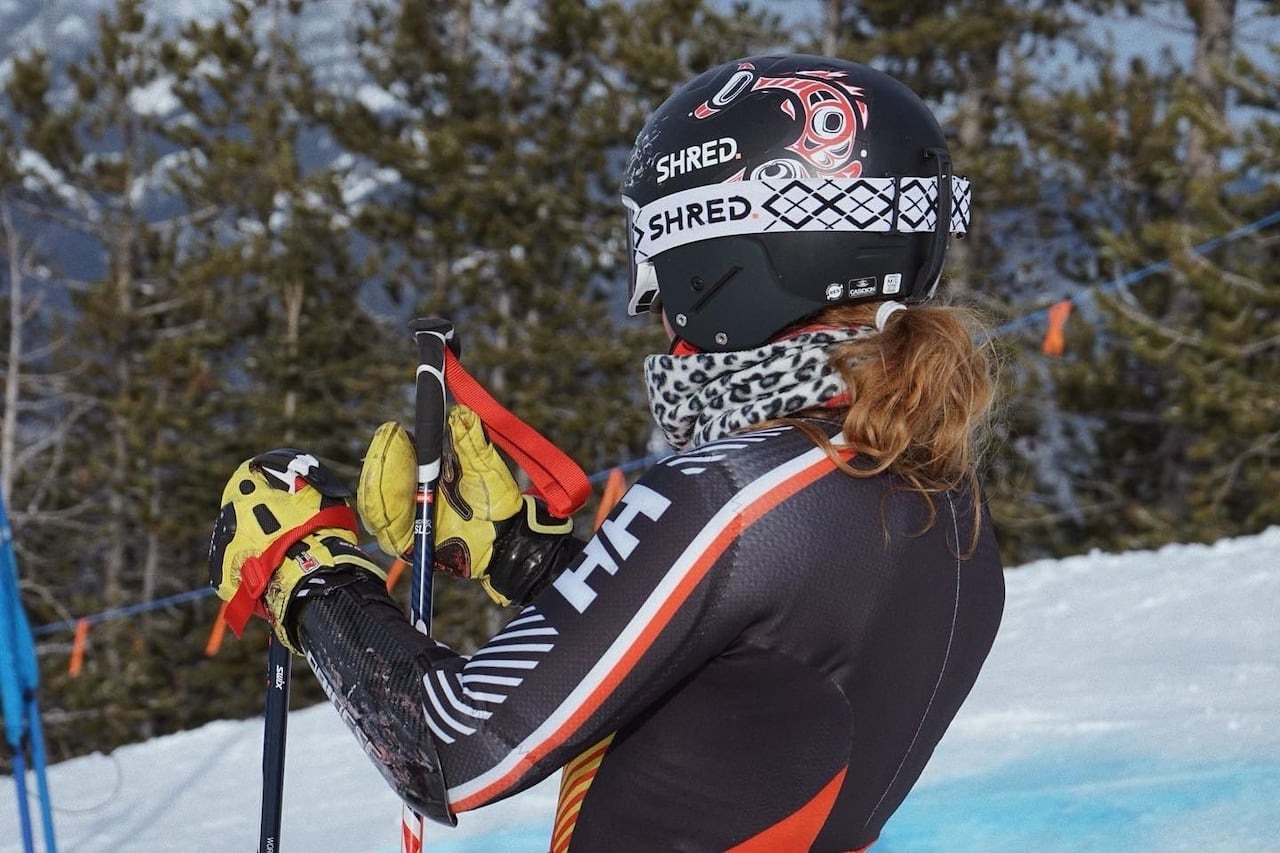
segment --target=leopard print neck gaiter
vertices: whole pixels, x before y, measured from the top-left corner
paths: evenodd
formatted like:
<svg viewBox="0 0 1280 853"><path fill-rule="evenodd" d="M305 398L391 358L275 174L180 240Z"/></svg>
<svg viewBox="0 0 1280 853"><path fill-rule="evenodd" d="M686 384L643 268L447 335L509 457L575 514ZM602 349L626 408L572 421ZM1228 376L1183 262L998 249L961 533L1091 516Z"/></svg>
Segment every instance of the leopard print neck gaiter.
<svg viewBox="0 0 1280 853"><path fill-rule="evenodd" d="M678 451L694 448L755 424L790 415L821 404L846 390L842 379L828 364L830 346L876 333L873 326L859 326L847 329L808 330L751 350L684 355L656 354L645 358L645 373L651 413L671 446Z"/></svg>

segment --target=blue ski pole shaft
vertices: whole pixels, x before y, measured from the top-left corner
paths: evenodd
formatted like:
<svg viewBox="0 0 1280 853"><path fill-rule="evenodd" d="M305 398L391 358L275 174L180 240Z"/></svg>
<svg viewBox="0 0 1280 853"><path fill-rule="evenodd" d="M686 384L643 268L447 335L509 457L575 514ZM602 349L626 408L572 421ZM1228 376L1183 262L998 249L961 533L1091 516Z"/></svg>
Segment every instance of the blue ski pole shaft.
<svg viewBox="0 0 1280 853"><path fill-rule="evenodd" d="M259 853L278 853L280 846L286 739L291 670L291 654L273 633L269 642L265 711L264 715L263 778L259 846Z"/></svg>

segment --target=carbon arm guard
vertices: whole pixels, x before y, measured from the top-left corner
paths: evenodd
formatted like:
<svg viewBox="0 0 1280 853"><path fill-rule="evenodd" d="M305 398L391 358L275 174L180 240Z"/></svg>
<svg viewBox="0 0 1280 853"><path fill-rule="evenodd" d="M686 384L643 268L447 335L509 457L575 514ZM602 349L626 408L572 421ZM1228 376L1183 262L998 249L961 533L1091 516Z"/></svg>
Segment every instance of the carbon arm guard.
<svg viewBox="0 0 1280 853"><path fill-rule="evenodd" d="M297 609L297 631L305 656L331 701L388 783L408 805L430 819L448 825L457 824L447 799L447 786L436 744L427 726L422 707L422 678L430 669L460 668L465 660L413 629L376 576L339 571L310 581Z"/></svg>

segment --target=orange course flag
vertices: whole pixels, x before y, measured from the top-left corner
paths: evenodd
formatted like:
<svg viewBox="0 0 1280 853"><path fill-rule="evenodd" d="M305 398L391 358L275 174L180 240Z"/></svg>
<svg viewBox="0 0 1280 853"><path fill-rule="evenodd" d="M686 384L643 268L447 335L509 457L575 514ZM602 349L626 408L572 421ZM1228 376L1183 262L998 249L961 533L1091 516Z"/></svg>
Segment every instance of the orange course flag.
<svg viewBox="0 0 1280 853"><path fill-rule="evenodd" d="M389 569L387 575L386 586L388 591L391 592L407 567L407 563L402 559L397 558Z"/></svg>
<svg viewBox="0 0 1280 853"><path fill-rule="evenodd" d="M625 491L625 478L620 468L615 468L610 471L604 488L592 529L598 529L608 514L616 505Z"/></svg>
<svg viewBox="0 0 1280 853"><path fill-rule="evenodd" d="M205 651L206 657L211 657L217 654L220 649L223 639L225 633L226 625L224 617L227 606L227 602L223 600L218 614L212 627L206 644Z"/></svg>
<svg viewBox="0 0 1280 853"><path fill-rule="evenodd" d="M1063 300L1048 308L1048 326L1042 346L1042 352L1047 355L1056 357L1062 355L1065 347L1064 328L1072 309L1072 302L1068 300Z"/></svg>
<svg viewBox="0 0 1280 853"><path fill-rule="evenodd" d="M85 648L87 641L89 626L89 619L81 617L76 624L68 672L71 677L78 677L82 669Z"/></svg>

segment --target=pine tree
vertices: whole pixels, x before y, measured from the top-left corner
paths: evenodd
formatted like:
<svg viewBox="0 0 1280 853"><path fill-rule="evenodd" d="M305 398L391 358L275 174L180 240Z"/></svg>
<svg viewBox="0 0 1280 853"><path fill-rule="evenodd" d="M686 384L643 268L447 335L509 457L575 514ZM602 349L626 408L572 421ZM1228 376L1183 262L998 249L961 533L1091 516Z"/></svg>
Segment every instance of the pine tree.
<svg viewBox="0 0 1280 853"><path fill-rule="evenodd" d="M1151 496L1134 494L1124 484L1128 469L1139 472L1148 464L1133 457L1133 448L1143 446L1150 434L1149 419L1159 382L1142 368L1122 340L1107 332L1096 338L1081 336L1093 303L1085 302L1072 318L1070 343L1060 364L1054 365L1034 351L1032 339L1021 341L1018 393L1020 422L1014 424L1013 450L1030 470L1019 480L1013 473L1025 469L1005 457L1000 499L1010 508L999 515L1005 534L1025 556L1073 552L1111 538ZM1048 256L1054 270L1074 286L1064 286L1055 297L1112 280L1132 269L1100 245L1121 222L1146 222L1171 210L1160 186L1160 176L1169 174L1179 135L1167 107L1174 78L1169 72L1156 73L1140 60L1123 73L1103 64L1094 80L1026 106L1045 182L1060 194L1060 232L1073 238L1060 240L1061 251Z"/></svg>
<svg viewBox="0 0 1280 853"><path fill-rule="evenodd" d="M1228 114L1228 106L1248 87L1276 90L1276 77L1244 59L1237 41L1238 13L1236 0L1204 0L1185 4L1196 31L1191 79L1179 98L1179 111L1189 119L1186 144L1188 216L1165 240L1174 262L1171 278L1181 297L1156 324L1143 323L1134 340L1140 352L1160 364L1167 357L1183 379L1168 411L1172 440L1186 461L1182 475L1173 481L1174 507L1190 534L1202 540L1255 531L1280 519L1280 477L1277 441L1280 436L1280 358L1280 276L1275 273L1273 235L1256 233L1195 256L1186 248L1275 213L1280 207L1274 170L1268 170L1267 139L1277 136L1279 99L1259 99L1260 113L1247 125ZM1270 3L1272 17L1280 10Z"/></svg>
<svg viewBox="0 0 1280 853"><path fill-rule="evenodd" d="M1230 165L1241 161L1239 119L1226 111L1234 86L1229 77L1234 2L1187 3L1196 49L1189 65L1166 54L1153 63L1136 59L1123 71L1104 67L1095 80L1044 104L1044 135L1036 142L1058 164L1062 185L1071 187L1076 229L1089 241L1064 270L1081 280L1114 281L1135 270L1148 270L1141 280L1099 299L1103 311L1085 316L1096 325L1080 326L1069 356L1055 375L1060 406L1079 428L1064 449L1075 456L1072 469L1065 470L1074 493L1070 520L1050 519L1059 549L1146 547L1170 541L1205 540L1257 529L1274 509L1274 448L1264 423L1276 413L1273 375L1276 284L1263 237L1243 238L1205 252L1194 248L1262 215L1276 199L1267 174ZM1273 115L1258 121L1258 137L1275 127Z"/></svg>
<svg viewBox="0 0 1280 853"><path fill-rule="evenodd" d="M1220 507L1218 512L1239 520L1243 529L1253 530L1280 521L1280 466L1276 457L1280 441L1280 404L1277 347L1280 342L1280 285L1275 272L1278 262L1274 226L1249 240L1251 265L1228 276L1233 291L1250 294L1250 310L1238 314L1243 322L1226 324L1220 335L1238 344L1240 360L1232 382L1212 385L1219 398L1235 403L1229 425L1236 437L1230 445L1216 449L1219 475L1206 491ZM1271 45L1257 61L1242 52L1237 55L1233 77L1240 106L1259 111L1244 133L1244 152L1237 181L1245 191L1239 200L1238 216L1251 223L1275 216L1280 209L1280 192L1274 178L1280 171L1280 73L1280 47ZM1280 3L1264 4L1270 16L1280 15Z"/></svg>
<svg viewBox="0 0 1280 853"><path fill-rule="evenodd" d="M165 65L175 76L174 93L184 107L183 120L166 129L170 142L191 153L187 167L174 183L192 218L176 271L204 305L202 391L214 412L206 421L204 465L188 467L192 485L213 509L218 489L239 461L276 446L299 447L320 457L353 487L366 443L376 425L398 407L413 376L401 328L390 329L367 309L369 295L349 231L350 203L333 163L332 140L310 117L318 89L314 73L298 52L303 4L272 0L244 0L232 3L226 19L187 24L164 49ZM208 678L222 677L233 667L257 669L261 661L243 658L245 648L262 652L257 640L244 640L229 658L206 663ZM293 693L296 705L323 698L308 672L300 669ZM241 712L261 701L256 690L242 696Z"/></svg>
<svg viewBox="0 0 1280 853"><path fill-rule="evenodd" d="M227 20L189 24L166 52L167 65L179 77L174 91L185 108L186 120L169 131L174 142L199 154L199 160L177 183L189 209L209 212L183 261L183 273L220 302L224 335L234 342L229 363L211 379L227 397L223 406L227 426L234 424L235 446L243 455L281 444L303 446L336 464L345 475L353 473L378 409L389 394L383 331L364 307L361 277L351 253L345 198L335 172L324 163L325 134L305 117L308 103L314 96L314 76L298 55L295 41L301 4L272 0L234 2Z"/></svg>
<svg viewBox="0 0 1280 853"><path fill-rule="evenodd" d="M63 413L85 412L69 422L57 445L59 458L75 462L39 495L58 528L23 531L34 565L43 568L57 609L43 612L48 617L91 612L189 589L191 579L172 570L201 563L210 512L183 492L192 436L180 418L199 406L195 359L186 333L195 318L183 283L172 275L182 218L164 207L167 150L158 129L162 119L150 98L164 82L158 52L159 34L147 23L141 2L122 0L100 19L96 42L88 55L57 72L39 54L17 58L9 96L14 125L22 128L24 205L33 212L29 226L60 251L59 275L72 295L59 332L66 344L49 358L51 367L68 377L59 402ZM95 629L83 681L69 683L58 667L50 673L51 693L75 709L76 728L50 731L50 739L63 754L157 733L155 708L180 701L164 689L169 676L148 651L165 645L191 627L183 619L157 615L131 621L117 620Z"/></svg>
<svg viewBox="0 0 1280 853"><path fill-rule="evenodd" d="M37 471L48 473L60 467L52 462L68 426L79 418L74 410L60 406L58 377L49 371L48 356L58 344L52 337L46 303L53 294L48 279L45 253L26 229L18 152L23 148L18 136L11 128L0 126L0 280L5 282L3 318L0 323L5 336L3 414L0 424L0 493L9 509L12 522L20 528L30 515L25 506L38 512L39 499L18 508L13 507L14 483L20 479L38 481L24 484L23 497L30 501L32 489L48 488L48 483Z"/></svg>

